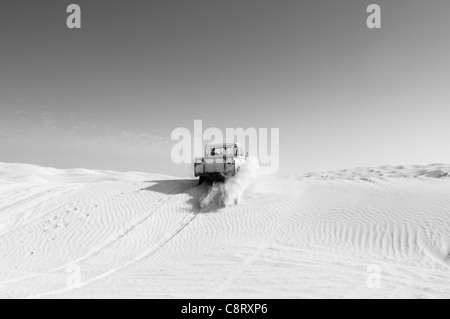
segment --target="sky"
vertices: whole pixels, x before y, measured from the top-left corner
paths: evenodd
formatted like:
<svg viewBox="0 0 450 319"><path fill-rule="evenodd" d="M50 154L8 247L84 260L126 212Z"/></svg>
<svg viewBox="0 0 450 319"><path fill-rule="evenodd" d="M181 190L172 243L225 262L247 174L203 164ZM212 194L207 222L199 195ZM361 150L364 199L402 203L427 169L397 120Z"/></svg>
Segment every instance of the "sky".
<svg viewBox="0 0 450 319"><path fill-rule="evenodd" d="M171 132L180 126L193 130L194 120L203 120L203 128L280 128L280 173L287 174L368 166L411 164L449 163L450 73L450 1L382 0L303 1L293 0L209 0L131 1L103 0L50 0L34 1L14 0L3 4L0 13L0 162L28 163L61 168L80 168L157 173L179 176L192 176L192 166L173 164ZM66 7L74 2L81 7L82 29L68 29ZM368 29L366 8L372 2L381 6L381 29Z"/></svg>

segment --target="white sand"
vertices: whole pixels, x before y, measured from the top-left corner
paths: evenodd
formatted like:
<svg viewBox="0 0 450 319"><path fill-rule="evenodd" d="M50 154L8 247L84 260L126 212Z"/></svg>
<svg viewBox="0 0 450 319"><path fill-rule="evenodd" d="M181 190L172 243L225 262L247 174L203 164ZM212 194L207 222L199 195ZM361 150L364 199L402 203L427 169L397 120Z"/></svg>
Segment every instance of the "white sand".
<svg viewBox="0 0 450 319"><path fill-rule="evenodd" d="M235 181L225 187L211 191L206 185L196 188L196 181L141 173L119 173L82 170L58 170L20 164L0 164L0 298L18 297L81 298L310 298L448 298L450 291L450 166L443 165L367 168L318 174L308 174L289 179L266 177ZM223 201L231 206L221 208ZM235 196L240 202L234 205Z"/></svg>

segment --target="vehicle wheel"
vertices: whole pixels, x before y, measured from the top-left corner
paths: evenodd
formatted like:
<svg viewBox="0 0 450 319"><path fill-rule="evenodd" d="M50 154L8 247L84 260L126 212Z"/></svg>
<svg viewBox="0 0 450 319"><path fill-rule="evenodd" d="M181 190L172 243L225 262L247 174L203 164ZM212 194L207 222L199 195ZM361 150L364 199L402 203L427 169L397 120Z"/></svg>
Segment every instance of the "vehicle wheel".
<svg viewBox="0 0 450 319"><path fill-rule="evenodd" d="M199 183L198 184L199 186L203 184L205 181L206 180L205 177L199 177Z"/></svg>

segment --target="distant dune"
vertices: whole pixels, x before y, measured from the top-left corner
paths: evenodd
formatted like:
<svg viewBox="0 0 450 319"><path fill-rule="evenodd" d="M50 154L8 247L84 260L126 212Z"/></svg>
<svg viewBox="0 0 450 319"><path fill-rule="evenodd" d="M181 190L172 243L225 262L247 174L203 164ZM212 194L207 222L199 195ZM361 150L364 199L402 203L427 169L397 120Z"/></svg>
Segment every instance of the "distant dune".
<svg viewBox="0 0 450 319"><path fill-rule="evenodd" d="M248 175L214 187L206 185L198 186L196 180L141 173L118 173L109 171L61 170L22 164L0 164L0 298L312 298L450 298L450 165L436 164L425 166L389 166L300 175L293 178Z"/></svg>

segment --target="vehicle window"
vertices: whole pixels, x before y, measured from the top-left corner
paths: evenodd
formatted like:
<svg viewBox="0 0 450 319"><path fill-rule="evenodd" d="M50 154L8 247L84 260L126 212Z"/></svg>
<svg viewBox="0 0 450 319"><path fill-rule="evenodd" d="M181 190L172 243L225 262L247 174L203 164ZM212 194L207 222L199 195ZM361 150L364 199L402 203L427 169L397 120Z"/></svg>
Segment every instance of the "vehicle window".
<svg viewBox="0 0 450 319"><path fill-rule="evenodd" d="M220 148L212 148L211 152L211 156L219 156L223 154L223 150Z"/></svg>
<svg viewBox="0 0 450 319"><path fill-rule="evenodd" d="M227 148L226 150L226 154L229 155L231 155L232 157L233 153L233 148Z"/></svg>

